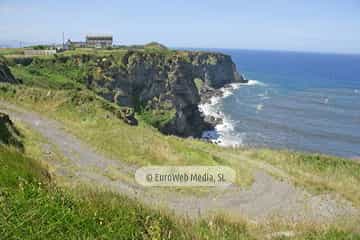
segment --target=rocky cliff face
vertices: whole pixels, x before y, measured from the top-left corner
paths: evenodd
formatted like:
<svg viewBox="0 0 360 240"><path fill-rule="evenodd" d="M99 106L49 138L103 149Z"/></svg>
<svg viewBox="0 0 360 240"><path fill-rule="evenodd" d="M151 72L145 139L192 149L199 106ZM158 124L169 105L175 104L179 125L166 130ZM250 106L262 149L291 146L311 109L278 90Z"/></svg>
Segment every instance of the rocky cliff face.
<svg viewBox="0 0 360 240"><path fill-rule="evenodd" d="M244 78L237 72L235 64L232 61L231 57L227 55L216 53L202 53L196 52L190 54L190 58L194 69L194 76L203 80L207 87L218 88L225 86L227 84L237 82L245 82Z"/></svg>
<svg viewBox="0 0 360 240"><path fill-rule="evenodd" d="M164 133L185 136L190 136L199 137L203 131L212 127L210 123L205 122L198 109L198 105L200 101L200 89L219 88L229 83L245 81L237 72L236 68L230 57L226 55L215 53L193 52L178 52L174 54L144 53L146 52L129 52L122 59L122 63L121 67L112 67L112 58L105 58L97 64L98 72L103 73L97 76L93 75L89 76L87 83L90 88L102 90L98 93L110 100L122 105L137 107L139 111L150 117L150 121ZM196 86L195 79L200 82L200 86Z"/></svg>
<svg viewBox="0 0 360 240"><path fill-rule="evenodd" d="M82 54L66 56L62 55L57 56L53 59L37 59L27 64L32 67L56 71L57 74L66 71L64 75L82 83L106 99L120 105L134 108L139 116L165 133L183 136L190 136L199 137L203 131L208 129L212 126L204 120L197 107L201 100L201 94L211 94L211 89L219 88L229 83L244 81L237 72L234 64L229 56L218 53L175 51L164 49L158 50L118 50L105 55L97 54Z"/></svg>
<svg viewBox="0 0 360 240"><path fill-rule="evenodd" d="M14 77L11 73L10 69L7 66L4 60L0 59L0 82L13 83L19 83Z"/></svg>

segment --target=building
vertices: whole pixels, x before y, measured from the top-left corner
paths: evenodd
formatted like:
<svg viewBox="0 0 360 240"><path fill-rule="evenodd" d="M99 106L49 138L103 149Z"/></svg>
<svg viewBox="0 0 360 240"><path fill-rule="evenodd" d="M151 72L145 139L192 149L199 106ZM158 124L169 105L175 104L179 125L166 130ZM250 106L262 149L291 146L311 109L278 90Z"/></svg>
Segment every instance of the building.
<svg viewBox="0 0 360 240"><path fill-rule="evenodd" d="M65 49L67 49L67 50L72 47L75 48L82 48L87 47L87 46L86 42L76 41L71 41L69 38L65 45Z"/></svg>
<svg viewBox="0 0 360 240"><path fill-rule="evenodd" d="M107 47L111 47L113 43L113 36L109 35L90 35L86 36L86 44L88 47L103 48Z"/></svg>

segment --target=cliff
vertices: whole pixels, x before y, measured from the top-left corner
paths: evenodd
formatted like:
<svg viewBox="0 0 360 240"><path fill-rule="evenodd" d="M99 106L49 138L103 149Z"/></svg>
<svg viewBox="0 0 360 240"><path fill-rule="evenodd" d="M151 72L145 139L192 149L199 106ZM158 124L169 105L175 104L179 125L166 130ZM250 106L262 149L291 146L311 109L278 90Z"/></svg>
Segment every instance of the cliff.
<svg viewBox="0 0 360 240"><path fill-rule="evenodd" d="M165 49L155 50L139 50L113 51L109 54L84 54L62 55L57 56L53 59L35 59L30 63L26 66L39 74L39 69L46 69L47 77L51 71L63 74L67 77L84 85L106 99L119 105L134 108L138 116L156 127L164 133L182 136L190 136L199 137L203 131L212 128L211 124L205 122L198 109L201 98L200 94L214 88L219 88L229 83L245 81L237 72L236 68L230 57L224 54L203 52L173 51Z"/></svg>
<svg viewBox="0 0 360 240"><path fill-rule="evenodd" d="M136 52L129 52L122 59L122 67L112 67L112 61L111 57L102 59L97 65L97 74L90 75L87 81L87 86L95 90L101 89L104 91L97 91L104 97L119 104L137 108L137 112L141 113L146 120L166 134L173 134L183 136L190 136L199 137L203 131L212 128L211 124L205 122L198 109L198 105L200 102L200 94L202 89L215 88L220 88L227 84L235 82L245 81L237 72L234 64L229 56L217 53L191 52L179 52L170 55L156 53Z"/></svg>

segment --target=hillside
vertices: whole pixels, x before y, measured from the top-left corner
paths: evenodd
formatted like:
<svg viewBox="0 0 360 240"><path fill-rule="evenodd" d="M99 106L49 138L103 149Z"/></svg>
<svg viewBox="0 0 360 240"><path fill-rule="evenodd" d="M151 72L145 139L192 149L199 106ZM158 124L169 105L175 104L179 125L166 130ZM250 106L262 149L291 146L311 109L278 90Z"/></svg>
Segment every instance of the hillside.
<svg viewBox="0 0 360 240"><path fill-rule="evenodd" d="M104 98L121 106L132 108L151 124L159 129L164 133L182 136L192 136L199 137L204 130L211 128L210 124L206 123L198 110L200 99L199 90L195 84L194 79L200 80L203 87L220 88L229 83L245 81L237 71L234 64L229 56L218 53L175 51L164 49L147 49L143 50L110 50L97 53L79 53L75 51L71 54L68 52L51 57L29 58L16 57L11 59L13 73L27 85L65 89L86 87ZM46 81L50 77L52 81Z"/></svg>
<svg viewBox="0 0 360 240"><path fill-rule="evenodd" d="M11 173L11 183L3 181L0 191L6 191L5 201L1 200L2 208L0 223L3 235L23 239L37 231L37 238L65 238L185 239L282 239L289 235L291 239L359 239L360 173L360 163L331 156L264 149L240 148L224 148L196 139L161 134L158 130L183 136L193 128L193 120L182 117L186 108L199 104L201 89L215 89L233 81L242 81L228 56L215 53L164 51L142 51L114 50L81 54L77 52L51 57L26 59L18 58L9 59L14 76L25 84L14 85L6 83L0 84L0 110L16 120L15 124L6 120L6 130L12 125L20 135L16 137L25 148L17 151L7 145L1 147L2 164L7 170L0 173L6 180ZM143 188L134 182L134 172L138 167L150 165L223 165L232 167L237 173L235 185L225 189L203 188ZM125 105L115 99L120 91L132 96ZM183 121L187 126L185 131L171 121ZM27 221L37 222L25 229L19 228ZM168 97L171 108L162 105ZM163 126L175 126L174 133ZM221 77L223 72L228 72L228 77ZM173 111L173 117L163 117ZM10 219L12 224L8 225L5 219ZM65 230L69 235L61 235ZM193 97L193 101L186 100Z"/></svg>

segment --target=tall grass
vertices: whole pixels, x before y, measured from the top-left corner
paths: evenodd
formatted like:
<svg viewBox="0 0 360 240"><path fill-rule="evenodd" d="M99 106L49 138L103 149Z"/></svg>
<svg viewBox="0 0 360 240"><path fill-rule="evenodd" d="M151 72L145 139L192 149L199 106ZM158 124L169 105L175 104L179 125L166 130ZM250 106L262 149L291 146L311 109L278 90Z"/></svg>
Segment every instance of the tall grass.
<svg viewBox="0 0 360 240"><path fill-rule="evenodd" d="M294 239L359 239L355 223L346 228L342 225L316 226L289 225L274 222L256 225L241 220L231 221L225 217L216 217L193 222L183 219L178 219L166 213L146 208L134 200L106 192L93 192L85 188L76 190L60 189L52 183L49 175L39 163L21 153L0 145L0 238L7 239L266 239L264 238L285 239L281 232L291 231ZM221 164L230 165L239 172L239 185L251 184L253 167L263 164L268 164L276 167L291 175L293 181L308 187L303 174L310 174L314 176L314 184L324 185L323 179L329 179L335 187L335 179L344 184L347 182L346 188L355 190L358 185L357 173L359 166L346 160L330 157L269 150L235 149L225 149L193 139L183 139L172 136L165 136L142 122L136 127L129 126L121 121L111 112L103 108L102 100L90 92L58 91L24 87L5 84L0 86L0 99L10 101L32 110L61 121L68 130L95 147L100 151L124 161L141 165L154 164L200 164ZM25 150L31 141L38 141L38 137L34 136L20 127L24 135ZM346 195L348 191L333 187L332 191ZM88 96L85 102L77 101L78 94ZM41 154L31 154L40 158ZM356 181L346 181L352 178ZM330 178L333 174L337 178Z"/></svg>
<svg viewBox="0 0 360 240"><path fill-rule="evenodd" d="M0 145L0 163L2 167L0 171L0 239L221 239L238 239L239 235L247 239L252 239L244 224L228 224L224 231L222 227L225 223L219 220L210 226L204 221L194 224L180 220L178 221L167 215L155 210L149 210L133 200L106 192L91 192L84 189L76 193L58 188L52 184L45 170L33 160L16 151Z"/></svg>
<svg viewBox="0 0 360 240"><path fill-rule="evenodd" d="M5 84L0 89L0 98L16 103L63 122L67 130L85 141L101 152L112 158L138 165L160 164L165 165L216 165L220 164L231 166L237 173L237 183L241 186L249 186L252 182L254 169L260 168L274 175L278 175L312 191L323 192L333 192L338 193L360 207L360 192L357 188L360 184L360 164L351 160L316 154L310 154L264 149L250 149L246 148L236 149L223 148L194 139L184 139L173 136L164 136L155 129L141 121L138 127L130 126L119 120L117 116L105 109L101 99L89 91L50 91L42 89L17 86L12 86ZM80 93L87 96L85 102L74 101ZM276 168L282 171L272 171Z"/></svg>
<svg viewBox="0 0 360 240"><path fill-rule="evenodd" d="M287 239L278 234L280 229L290 231L294 235L293 239L360 239L360 235L355 233L333 227L288 227L274 224L268 225L252 225L243 221L231 222L223 217L216 217L193 222L183 219L176 219L172 216L156 210L151 210L141 205L135 200L120 196L107 192L93 192L85 188L73 191L56 187L43 167L36 161L11 148L0 146L0 212L0 239L155 239L226 239L233 240L244 239Z"/></svg>
<svg viewBox="0 0 360 240"><path fill-rule="evenodd" d="M131 126L124 123L114 114L103 108L103 104L101 99L91 92L87 91L51 91L38 88L32 88L17 86L4 85L0 90L2 99L17 103L63 122L67 130L93 146L96 150L105 154L109 157L133 164L142 165L156 164L163 165L217 165L221 164L228 165L228 161L220 155L216 155L205 150L208 144L204 142L193 140L187 140L173 136L164 136L154 128L140 121L139 126ZM237 162L232 165L238 172L238 184L244 186L252 183L252 170L246 162ZM87 102L77 101L81 95L87 96Z"/></svg>

